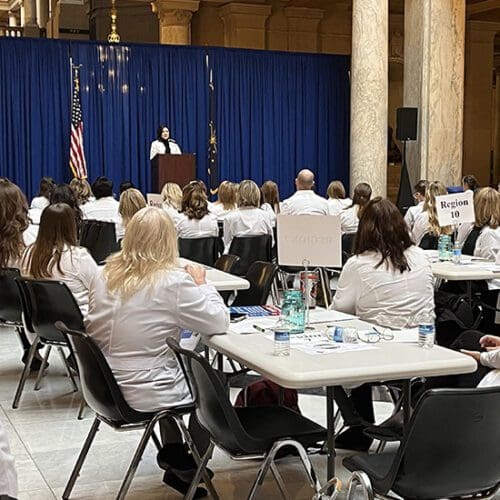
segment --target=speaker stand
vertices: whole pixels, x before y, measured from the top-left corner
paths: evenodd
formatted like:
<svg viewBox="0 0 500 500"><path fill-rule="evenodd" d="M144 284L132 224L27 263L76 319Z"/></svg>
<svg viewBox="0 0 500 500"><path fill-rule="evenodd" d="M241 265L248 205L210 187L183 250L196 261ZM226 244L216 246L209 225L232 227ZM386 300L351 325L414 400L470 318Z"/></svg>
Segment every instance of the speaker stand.
<svg viewBox="0 0 500 500"><path fill-rule="evenodd" d="M413 206L414 204L412 188L407 167L406 158L406 140L402 140L403 146L402 167L399 188L397 200L397 205L400 211L404 214L408 207Z"/></svg>

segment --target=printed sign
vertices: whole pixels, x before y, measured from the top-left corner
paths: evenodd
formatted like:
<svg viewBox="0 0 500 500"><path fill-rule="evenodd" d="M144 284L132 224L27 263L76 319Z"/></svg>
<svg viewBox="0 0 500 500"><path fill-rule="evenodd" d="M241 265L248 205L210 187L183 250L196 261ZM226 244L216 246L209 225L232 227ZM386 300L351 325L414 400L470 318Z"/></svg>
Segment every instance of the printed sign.
<svg viewBox="0 0 500 500"><path fill-rule="evenodd" d="M472 190L469 190L463 193L436 196L436 205L438 221L441 227L461 223L471 223L475 221L473 194Z"/></svg>
<svg viewBox="0 0 500 500"><path fill-rule="evenodd" d="M158 208L162 208L162 196L159 194L147 193L147 202L148 206L153 206Z"/></svg>

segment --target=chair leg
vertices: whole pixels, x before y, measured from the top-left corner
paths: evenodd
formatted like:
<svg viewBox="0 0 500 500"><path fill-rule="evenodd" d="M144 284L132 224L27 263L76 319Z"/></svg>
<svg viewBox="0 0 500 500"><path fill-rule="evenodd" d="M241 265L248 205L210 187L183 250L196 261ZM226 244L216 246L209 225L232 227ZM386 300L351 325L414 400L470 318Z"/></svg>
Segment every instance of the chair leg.
<svg viewBox="0 0 500 500"><path fill-rule="evenodd" d="M161 451L162 447L161 443L155 431L152 432L152 437L155 445L158 451Z"/></svg>
<svg viewBox="0 0 500 500"><path fill-rule="evenodd" d="M25 384L30 372L30 367L33 359L35 355L39 339L39 336L37 335L29 350L28 357L19 382L15 395L12 407L15 409L18 407L19 401L23 391Z"/></svg>
<svg viewBox="0 0 500 500"><path fill-rule="evenodd" d="M63 363L67 375L70 379L73 388L73 392L78 392L78 389L79 390L72 372L70 367L69 366L64 352L61 346L57 348Z"/></svg>
<svg viewBox="0 0 500 500"><path fill-rule="evenodd" d="M185 500L191 500L193 497L199 482L201 475L208 490L214 500L218 500L218 495L206 470L206 466L213 454L214 444L211 442L207 450L201 459L200 455L191 435L185 425L182 417L174 416L174 420L175 420L192 455L195 462L198 466L196 474L192 481L189 489L185 497Z"/></svg>
<svg viewBox="0 0 500 500"><path fill-rule="evenodd" d="M359 484L361 486L365 495L368 500L373 500L374 496L372 487L371 482L368 476L365 472L361 471L354 471L351 476L347 485L348 490L347 495L347 500L353 499L356 488Z"/></svg>
<svg viewBox="0 0 500 500"><path fill-rule="evenodd" d="M52 346L48 345L44 354L44 356L42 360L42 363L37 376L34 388L35 391L38 391L40 389L40 385L44 370L45 370Z"/></svg>
<svg viewBox="0 0 500 500"><path fill-rule="evenodd" d="M154 430L154 427L157 421L154 418L147 426L142 436L138 446L131 462L125 476L117 496L117 500L124 500L139 464L139 463L142 458L145 449L150 437Z"/></svg>
<svg viewBox="0 0 500 500"><path fill-rule="evenodd" d="M78 413L77 418L78 420L82 420L83 418L85 409L87 405L84 399L83 398L80 404Z"/></svg>
<svg viewBox="0 0 500 500"><path fill-rule="evenodd" d="M305 449L302 444L296 441L291 441L290 444L296 448L299 453L299 456L302 463L311 486L317 494L321 489L321 485L317 477L316 473L307 453Z"/></svg>
<svg viewBox="0 0 500 500"><path fill-rule="evenodd" d="M95 418L88 435L85 441L79 456L66 486L62 496L63 500L67 500L70 496L75 483L78 477L89 450L101 423L99 419Z"/></svg>
<svg viewBox="0 0 500 500"><path fill-rule="evenodd" d="M290 496L287 490L281 475L280 474L274 462L272 462L270 466L271 471L277 483L284 500L286 500L291 497Z"/></svg>

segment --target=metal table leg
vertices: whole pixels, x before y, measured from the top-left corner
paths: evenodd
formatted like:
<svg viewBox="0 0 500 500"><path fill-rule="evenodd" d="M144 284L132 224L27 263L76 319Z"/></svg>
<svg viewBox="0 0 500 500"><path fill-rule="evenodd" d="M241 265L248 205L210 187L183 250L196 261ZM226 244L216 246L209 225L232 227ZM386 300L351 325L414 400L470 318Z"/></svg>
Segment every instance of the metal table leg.
<svg viewBox="0 0 500 500"><path fill-rule="evenodd" d="M327 481L335 476L335 438L334 415L334 388L329 385L326 389L327 421L327 441L326 445L327 455Z"/></svg>

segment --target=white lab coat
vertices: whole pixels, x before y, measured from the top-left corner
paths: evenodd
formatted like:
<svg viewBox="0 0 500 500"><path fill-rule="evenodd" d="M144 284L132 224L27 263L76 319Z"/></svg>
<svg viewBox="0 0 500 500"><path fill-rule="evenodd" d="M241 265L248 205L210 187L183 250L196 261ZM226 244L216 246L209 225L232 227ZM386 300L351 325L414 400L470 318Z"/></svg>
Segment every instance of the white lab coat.
<svg viewBox="0 0 500 500"><path fill-rule="evenodd" d="M411 234L414 242L418 247L424 235L430 231L429 220L429 215L427 211L423 211L416 215L414 222Z"/></svg>
<svg viewBox="0 0 500 500"><path fill-rule="evenodd" d="M14 458L11 452L6 431L1 421L0 422L0 496L6 495L17 499L18 492L17 475Z"/></svg>
<svg viewBox="0 0 500 500"><path fill-rule="evenodd" d="M349 198L339 199L341 198L329 198L327 201L329 209L329 215L338 215L346 208L347 208L352 205L352 200Z"/></svg>
<svg viewBox="0 0 500 500"><path fill-rule="evenodd" d="M480 363L484 366L489 367L494 369L485 375L478 385L478 387L500 386L500 348L494 350L486 352L482 352L480 355Z"/></svg>
<svg viewBox="0 0 500 500"><path fill-rule="evenodd" d="M329 215L329 206L327 200L318 195L313 190L298 190L289 198L283 201L281 205L281 213L284 215Z"/></svg>
<svg viewBox="0 0 500 500"><path fill-rule="evenodd" d="M49 201L46 197L42 196L38 196L33 198L30 206L31 209L37 209L42 210L48 206L49 205Z"/></svg>
<svg viewBox="0 0 500 500"><path fill-rule="evenodd" d="M150 160L152 160L156 155L161 154L161 155L166 154L166 148L164 144L160 140L156 140L151 143L150 152ZM168 139L170 150L170 154L177 155L183 154L179 145L172 139Z"/></svg>
<svg viewBox="0 0 500 500"><path fill-rule="evenodd" d="M189 219L186 214L180 213L175 216L174 221L176 228L178 237L187 239L211 237L218 237L218 228L217 217L210 212L201 219Z"/></svg>
<svg viewBox="0 0 500 500"><path fill-rule="evenodd" d="M94 280L90 292L90 309L86 324L86 330L100 348L108 361L126 401L135 409L143 411L152 411L189 402L190 396L185 380L174 354L166 344L166 338L178 337L181 330L185 329L208 335L225 332L229 326L229 315L222 299L213 286L209 285L196 286L191 277L182 268L159 273L154 284L125 299L109 293L101 271Z"/></svg>
<svg viewBox="0 0 500 500"><path fill-rule="evenodd" d="M84 219L118 223L119 221L119 202L115 200L112 196L108 196L92 201L90 201L81 206L82 213Z"/></svg>
<svg viewBox="0 0 500 500"><path fill-rule="evenodd" d="M345 209L340 212L341 230L342 233L356 233L358 229L359 223L358 213L359 211L359 206L357 204Z"/></svg>
<svg viewBox="0 0 500 500"><path fill-rule="evenodd" d="M51 279L64 282L68 286L81 310L83 318L87 317L89 304L89 292L90 284L94 278L98 271L98 266L86 248L80 247L68 247L62 252L60 264L63 273L61 274L58 270L57 266L54 267ZM33 247L28 247L25 251L22 260L22 267L21 271L24 276L29 276L29 271L27 267L28 260L28 256Z"/></svg>
<svg viewBox="0 0 500 500"><path fill-rule="evenodd" d="M256 236L268 234L272 236L272 243L274 246L273 228L272 219L269 213L260 208L248 207L241 207L227 214L223 223L223 239L225 247L225 254L229 251L231 243L234 237L252 236Z"/></svg>
<svg viewBox="0 0 500 500"><path fill-rule="evenodd" d="M416 315L423 311L431 313L434 309L434 298L433 277L430 263L423 250L415 246L411 246L404 252L410 267L410 271L400 272L383 264L377 268L375 267L380 260L380 254L375 252L367 252L351 257L345 265L340 275L333 305L335 310L357 315L363 320L385 327L394 327L403 328L417 326L418 322Z"/></svg>
<svg viewBox="0 0 500 500"><path fill-rule="evenodd" d="M415 222L416 217L423 211L424 202L422 201L417 204L417 205L409 207L404 217L404 219L410 231L413 229L413 226Z"/></svg>

